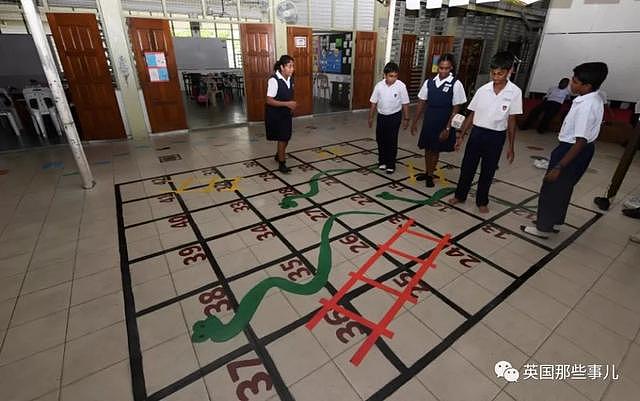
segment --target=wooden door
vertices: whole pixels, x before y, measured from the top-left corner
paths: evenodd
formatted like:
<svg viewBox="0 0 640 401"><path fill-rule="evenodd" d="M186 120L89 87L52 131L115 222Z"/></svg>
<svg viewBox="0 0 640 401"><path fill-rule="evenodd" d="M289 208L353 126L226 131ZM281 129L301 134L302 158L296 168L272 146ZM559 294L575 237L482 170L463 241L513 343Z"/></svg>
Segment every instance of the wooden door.
<svg viewBox="0 0 640 401"><path fill-rule="evenodd" d="M287 27L288 47L288 54L294 58L295 66L295 71L294 75L295 83L295 99L297 103L297 107L294 115L297 116L313 114L313 59L312 28L291 27Z"/></svg>
<svg viewBox="0 0 640 401"><path fill-rule="evenodd" d="M472 93L472 90L475 88L477 76L479 72L481 61L484 41L481 39L465 39L463 45L462 53L460 63L458 69L457 76L463 85L467 94Z"/></svg>
<svg viewBox="0 0 640 401"><path fill-rule="evenodd" d="M126 134L116 98L112 76L108 68L105 52L100 35L95 13L48 13L47 17L58 53L64 70L64 74L68 82L72 100L79 118L83 140L97 140L126 138Z"/></svg>
<svg viewBox="0 0 640 401"><path fill-rule="evenodd" d="M355 60L353 82L353 86L352 109L360 109L370 107L370 98L374 83L374 79L376 58L376 32L356 32L355 45Z"/></svg>
<svg viewBox="0 0 640 401"><path fill-rule="evenodd" d="M275 50L274 29L272 24L241 24L240 27L243 65L245 84L247 115L249 121L263 121L264 117L266 100L267 82L269 78L273 73L273 67L276 61Z"/></svg>
<svg viewBox="0 0 640 401"><path fill-rule="evenodd" d="M187 125L184 106L179 84L179 79L171 36L168 21L160 19L128 18L129 32L135 59L137 72L144 96L148 116L152 132L156 133L187 129ZM162 57L166 60L163 64Z"/></svg>
<svg viewBox="0 0 640 401"><path fill-rule="evenodd" d="M426 73L427 78L433 78L437 73L437 61L442 54L447 53L451 53L453 49L454 36L431 36L429 42L429 50L427 55L426 64L427 68Z"/></svg>
<svg viewBox="0 0 640 401"><path fill-rule="evenodd" d="M411 77L414 61L416 45L417 35L405 34L402 36L400 56L399 65L400 69L399 78L408 88L410 85Z"/></svg>

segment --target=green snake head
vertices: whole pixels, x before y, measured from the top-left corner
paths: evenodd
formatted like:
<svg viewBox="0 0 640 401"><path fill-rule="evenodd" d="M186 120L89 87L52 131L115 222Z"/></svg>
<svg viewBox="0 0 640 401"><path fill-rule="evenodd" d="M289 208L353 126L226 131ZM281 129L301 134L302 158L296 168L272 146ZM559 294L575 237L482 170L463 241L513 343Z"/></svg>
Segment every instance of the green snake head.
<svg viewBox="0 0 640 401"><path fill-rule="evenodd" d="M193 333L191 338L194 343L201 343L206 341L210 339L213 340L212 335L220 330L223 326L221 321L217 317L213 316L209 316L207 319L198 321L193 325Z"/></svg>
<svg viewBox="0 0 640 401"><path fill-rule="evenodd" d="M298 206L298 203L293 199L289 197L284 197L280 203L280 207L283 209L285 209L294 208Z"/></svg>

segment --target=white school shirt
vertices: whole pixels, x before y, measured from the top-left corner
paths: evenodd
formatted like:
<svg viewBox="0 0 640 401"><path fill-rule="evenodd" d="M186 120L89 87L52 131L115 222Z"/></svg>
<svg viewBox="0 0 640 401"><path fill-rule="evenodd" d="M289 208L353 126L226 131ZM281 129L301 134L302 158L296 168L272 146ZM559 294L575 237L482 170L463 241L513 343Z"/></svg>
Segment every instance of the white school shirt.
<svg viewBox="0 0 640 401"><path fill-rule="evenodd" d="M385 115L390 115L401 111L402 105L409 104L410 101L406 86L402 81L396 80L391 86L387 85L384 79L377 83L370 98L370 102L376 104L378 114Z"/></svg>
<svg viewBox="0 0 640 401"><path fill-rule="evenodd" d="M453 86L453 93L452 104L453 106L463 104L467 102L466 94L462 83L457 79ZM418 94L418 98L427 102L428 98L428 79L423 84ZM450 83L454 78L452 74L448 74L450 75L442 81L437 74L433 79L436 87L439 88L445 83Z"/></svg>
<svg viewBox="0 0 640 401"><path fill-rule="evenodd" d="M278 84L276 78L272 77L268 80L267 97L275 98L277 96L278 88ZM280 79L284 80L284 81L289 89L290 87L290 77L286 79L284 77L278 70L275 75Z"/></svg>
<svg viewBox="0 0 640 401"><path fill-rule="evenodd" d="M556 102L562 104L569 97L570 93L568 87L563 89L561 89L556 86L549 89L546 95L546 100Z"/></svg>
<svg viewBox="0 0 640 401"><path fill-rule="evenodd" d="M523 110L522 105L522 92L516 85L508 81L506 87L496 96L493 87L493 82L489 82L478 89L470 103L468 109L474 111L473 124L479 127L497 131L505 131L508 126L508 120L510 115L522 114Z"/></svg>
<svg viewBox="0 0 640 401"><path fill-rule="evenodd" d="M597 139L603 119L604 111L604 103L600 94L596 91L585 95L576 97L573 101L570 111L565 118L558 136L560 142L575 143L577 137L585 138L589 144Z"/></svg>

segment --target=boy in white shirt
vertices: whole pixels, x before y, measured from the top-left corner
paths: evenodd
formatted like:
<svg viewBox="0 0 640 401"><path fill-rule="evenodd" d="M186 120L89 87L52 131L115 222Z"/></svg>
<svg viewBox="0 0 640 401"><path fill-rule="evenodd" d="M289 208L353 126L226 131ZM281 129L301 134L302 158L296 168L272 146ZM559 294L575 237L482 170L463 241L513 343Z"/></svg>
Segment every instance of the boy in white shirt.
<svg viewBox="0 0 640 401"><path fill-rule="evenodd" d="M608 75L608 69L606 64L601 62L592 62L582 64L574 68L574 75L571 82L571 92L578 95L573 101L571 109L565 119L558 137L560 143L551 153L549 167L543 181L538 200L538 204L536 226L521 226L521 230L531 235L544 239L548 238L548 234L559 232L553 226L564 224L573 189L587 169L594 153L595 148L594 143L598 136L603 119L604 107L604 101L597 91Z"/></svg>
<svg viewBox="0 0 640 401"><path fill-rule="evenodd" d="M407 90L405 85L402 81L398 80L399 67L395 62L390 62L385 65L384 70L385 79L377 83L370 98L371 105L368 122L369 128L372 128L374 115L377 110L376 138L378 146L378 162L380 170L386 170L387 174L394 174L397 154L398 133L401 124L403 125L403 129L407 129L409 122L409 117L408 106L410 102Z"/></svg>
<svg viewBox="0 0 640 401"><path fill-rule="evenodd" d="M508 80L514 64L514 56L509 52L499 52L491 59L491 81L478 89L468 107L471 112L466 118L463 126L458 136L455 148L459 149L467 132L472 127L470 137L465 150L455 195L449 202L453 204L464 202L468 195L478 166L481 162L481 170L476 192L476 204L481 213L488 213L489 191L502 151L505 141L508 137L507 160L512 164L514 157L514 144L516 129L516 115L522 114L522 93L520 89Z"/></svg>
<svg viewBox="0 0 640 401"><path fill-rule="evenodd" d="M537 127L537 132L541 134L547 131L548 126L552 119L556 116L565 100L569 99L570 92L568 86L571 81L567 78L562 78L556 87L550 88L544 98L544 101L534 108L529 114L525 121L520 127L521 130L526 130L537 121L542 113L542 117Z"/></svg>

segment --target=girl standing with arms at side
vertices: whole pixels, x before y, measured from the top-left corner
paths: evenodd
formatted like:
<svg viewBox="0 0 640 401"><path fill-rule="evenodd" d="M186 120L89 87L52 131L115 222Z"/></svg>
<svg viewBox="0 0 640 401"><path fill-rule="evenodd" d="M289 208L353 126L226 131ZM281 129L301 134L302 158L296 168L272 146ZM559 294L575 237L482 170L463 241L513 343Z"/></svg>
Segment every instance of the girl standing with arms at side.
<svg viewBox="0 0 640 401"><path fill-rule="evenodd" d="M418 143L418 147L425 150L425 178L427 187L434 187L433 177L439 157L439 152L453 152L456 139L455 129L451 127L452 118L460 111L460 105L466 103L467 99L462 83L454 77L454 55L447 53L440 58L438 65L438 74L435 78L425 81L418 95L419 100L417 110L411 128L411 134L415 136L418 121L426 106L422 128Z"/></svg>
<svg viewBox="0 0 640 401"><path fill-rule="evenodd" d="M268 81L265 120L266 136L269 141L277 141L277 152L274 158L279 164L278 170L283 173L288 173L292 170L286 166L286 148L291 137L292 133L292 120L293 112L297 105L294 100L294 81L292 76L294 72L294 59L288 55L283 55L276 63L274 67L274 74Z"/></svg>

